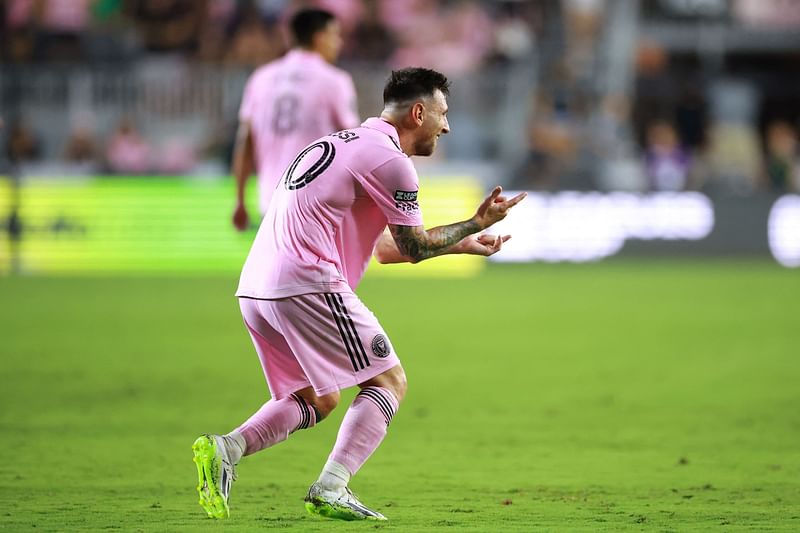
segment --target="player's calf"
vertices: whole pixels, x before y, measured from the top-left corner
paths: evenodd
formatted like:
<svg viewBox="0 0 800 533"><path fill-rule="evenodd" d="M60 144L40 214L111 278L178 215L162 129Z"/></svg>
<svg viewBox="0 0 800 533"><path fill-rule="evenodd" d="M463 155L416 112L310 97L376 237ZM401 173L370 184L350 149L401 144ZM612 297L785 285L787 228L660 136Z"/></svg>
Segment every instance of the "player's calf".
<svg viewBox="0 0 800 533"><path fill-rule="evenodd" d="M321 404L322 410L314 403L310 402L298 393L293 393L286 398L279 400L271 399L236 430L244 439L246 443L246 449L244 455L250 455L264 449L275 445L285 440L293 433L298 430L311 428L320 421L332 410L331 403Z"/></svg>

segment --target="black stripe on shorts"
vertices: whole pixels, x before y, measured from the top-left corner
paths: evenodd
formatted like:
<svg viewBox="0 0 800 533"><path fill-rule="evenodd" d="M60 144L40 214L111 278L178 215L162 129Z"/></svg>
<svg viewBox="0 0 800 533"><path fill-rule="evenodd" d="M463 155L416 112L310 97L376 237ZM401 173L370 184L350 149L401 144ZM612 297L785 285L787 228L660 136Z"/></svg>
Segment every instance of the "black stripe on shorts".
<svg viewBox="0 0 800 533"><path fill-rule="evenodd" d="M339 317L339 313L334 306L330 294L324 293L323 295L330 309L335 322L339 331L354 370L355 371L359 370L358 366L356 362L350 342L350 337L346 334Z"/></svg>
<svg viewBox="0 0 800 533"><path fill-rule="evenodd" d="M341 295L334 293L324 293L323 295L330 309L349 357L354 370L356 372L363 369L370 364L354 324L345 307Z"/></svg>
<svg viewBox="0 0 800 533"><path fill-rule="evenodd" d="M346 308L341 294L337 293L333 293L334 301L338 303L343 313L346 325L348 325L353 334L356 344L358 357L360 353L360 358L363 358L362 370L366 366L370 366L370 363L355 326Z"/></svg>

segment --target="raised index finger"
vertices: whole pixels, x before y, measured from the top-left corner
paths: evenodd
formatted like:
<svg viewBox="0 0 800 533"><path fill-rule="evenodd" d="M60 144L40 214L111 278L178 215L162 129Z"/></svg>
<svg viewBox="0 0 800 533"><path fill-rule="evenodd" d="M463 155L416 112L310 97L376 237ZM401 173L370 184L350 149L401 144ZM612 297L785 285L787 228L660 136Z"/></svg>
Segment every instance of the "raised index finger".
<svg viewBox="0 0 800 533"><path fill-rule="evenodd" d="M516 196L506 202L505 201L505 206L507 209L512 207L519 203L520 202L527 196L527 192L522 192Z"/></svg>

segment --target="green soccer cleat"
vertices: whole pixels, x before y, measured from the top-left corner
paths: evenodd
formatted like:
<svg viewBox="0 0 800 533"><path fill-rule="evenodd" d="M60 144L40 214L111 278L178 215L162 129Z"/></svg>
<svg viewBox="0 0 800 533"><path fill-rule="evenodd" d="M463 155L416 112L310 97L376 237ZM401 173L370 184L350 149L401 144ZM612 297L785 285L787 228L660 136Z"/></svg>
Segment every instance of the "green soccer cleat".
<svg viewBox="0 0 800 533"><path fill-rule="evenodd" d="M356 520L376 520L383 521L388 520L385 516L364 506L347 486L337 492L324 489L320 484L315 482L310 488L305 499L305 507L309 513L329 518L351 521Z"/></svg>
<svg viewBox="0 0 800 533"><path fill-rule="evenodd" d="M223 438L217 435L202 435L196 439L192 447L198 474L198 484L197 488L200 498L199 502L210 518L224 519L230 516L229 506L228 502L232 483L236 479L234 466L230 460Z"/></svg>

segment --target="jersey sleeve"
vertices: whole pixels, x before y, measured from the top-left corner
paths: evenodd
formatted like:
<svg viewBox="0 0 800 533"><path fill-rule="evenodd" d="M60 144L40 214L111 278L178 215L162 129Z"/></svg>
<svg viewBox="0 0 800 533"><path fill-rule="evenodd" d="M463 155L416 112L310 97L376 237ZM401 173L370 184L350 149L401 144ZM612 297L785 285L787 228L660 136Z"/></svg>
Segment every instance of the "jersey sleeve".
<svg viewBox="0 0 800 533"><path fill-rule="evenodd" d="M352 78L347 74L343 72L338 81L339 91L331 91L332 100L332 111L336 127L342 129L348 129L358 127L360 122L357 110L357 98L354 84Z"/></svg>
<svg viewBox="0 0 800 533"><path fill-rule="evenodd" d="M422 217L417 198L419 186L418 176L412 162L407 157L396 157L381 165L361 180L361 184L386 217L389 224L408 226L419 226L423 224Z"/></svg>

